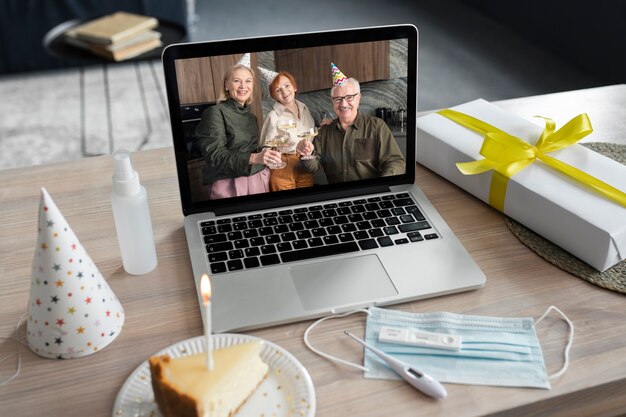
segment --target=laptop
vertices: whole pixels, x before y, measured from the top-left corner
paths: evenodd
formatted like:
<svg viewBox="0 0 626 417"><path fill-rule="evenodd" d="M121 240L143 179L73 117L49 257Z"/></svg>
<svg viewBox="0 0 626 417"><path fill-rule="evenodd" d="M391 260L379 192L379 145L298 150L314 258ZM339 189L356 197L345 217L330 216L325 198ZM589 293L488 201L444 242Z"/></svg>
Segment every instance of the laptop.
<svg viewBox="0 0 626 417"><path fill-rule="evenodd" d="M479 288L485 284L485 276L419 188L415 185L416 141L418 30L412 25L387 26L171 45L162 52L185 232L200 304L200 277L207 272L211 279L212 325L215 332L238 331L315 318L374 305L383 306ZM229 197L211 194L215 183L206 181L226 173L207 161L207 142L198 132L212 106L218 106L227 68L246 59L255 73L249 112L255 116L259 130L274 103L259 71L288 71L298 83L296 99L305 104L320 132L311 143L322 140L322 129L338 128L331 95L332 80L331 65L360 82L359 114L380 119L371 123L392 136L393 148L402 154L403 168L393 173L358 169L357 178L326 175L332 163L345 163L345 167L356 165L343 154L320 154L312 185ZM334 121L322 127L323 119ZM276 170L265 171L271 177ZM261 143L254 152L262 150Z"/></svg>

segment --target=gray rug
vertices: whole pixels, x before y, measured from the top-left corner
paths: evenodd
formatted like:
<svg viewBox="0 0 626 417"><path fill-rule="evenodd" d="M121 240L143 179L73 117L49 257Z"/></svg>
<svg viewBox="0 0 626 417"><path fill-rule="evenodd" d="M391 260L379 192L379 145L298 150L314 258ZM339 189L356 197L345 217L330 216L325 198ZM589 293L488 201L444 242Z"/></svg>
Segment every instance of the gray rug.
<svg viewBox="0 0 626 417"><path fill-rule="evenodd" d="M0 169L75 160L84 157L81 150L81 114L84 114L84 128L87 152L91 154L109 153L109 129L106 113L105 69L101 66L87 67L84 72L84 95L81 99L81 74L79 69L41 72L0 77ZM143 149L168 146L172 144L170 124L166 103L165 89L160 61L107 65L113 144L114 149L124 148L134 151L139 149L143 140L148 136L148 141ZM81 100L84 104L84 113L81 113Z"/></svg>

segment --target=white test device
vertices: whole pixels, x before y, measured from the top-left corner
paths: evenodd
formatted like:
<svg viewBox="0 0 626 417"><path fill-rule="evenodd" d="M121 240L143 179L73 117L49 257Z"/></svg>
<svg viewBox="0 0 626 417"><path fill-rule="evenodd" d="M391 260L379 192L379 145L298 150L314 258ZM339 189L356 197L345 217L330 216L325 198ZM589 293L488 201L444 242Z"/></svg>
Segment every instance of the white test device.
<svg viewBox="0 0 626 417"><path fill-rule="evenodd" d="M458 335L420 331L415 329L405 328L383 327L380 330L378 340L384 343L391 343L432 348L437 349L452 350L457 351L461 349L462 338Z"/></svg>

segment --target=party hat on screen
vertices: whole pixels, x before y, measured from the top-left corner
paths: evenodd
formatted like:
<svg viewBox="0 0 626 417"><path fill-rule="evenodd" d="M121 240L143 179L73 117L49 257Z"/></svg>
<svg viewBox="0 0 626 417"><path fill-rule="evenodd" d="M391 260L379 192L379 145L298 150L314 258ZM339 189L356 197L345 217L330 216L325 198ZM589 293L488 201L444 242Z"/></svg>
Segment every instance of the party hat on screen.
<svg viewBox="0 0 626 417"><path fill-rule="evenodd" d="M250 53L245 53L240 59L237 63L245 66L249 68L251 68L251 60Z"/></svg>
<svg viewBox="0 0 626 417"><path fill-rule="evenodd" d="M38 236L33 263L27 325L27 342L30 349L42 357L62 359L86 356L104 348L118 336L124 323L124 311L117 298L81 244L47 191L42 188L39 211Z"/></svg>
<svg viewBox="0 0 626 417"><path fill-rule="evenodd" d="M349 79L343 74L343 73L335 64L331 62L331 70L333 81L333 86L337 86L341 85Z"/></svg>
<svg viewBox="0 0 626 417"><path fill-rule="evenodd" d="M271 86L270 85L274 80L278 74L276 71L270 70L262 67L258 67L259 72L261 76L267 87Z"/></svg>

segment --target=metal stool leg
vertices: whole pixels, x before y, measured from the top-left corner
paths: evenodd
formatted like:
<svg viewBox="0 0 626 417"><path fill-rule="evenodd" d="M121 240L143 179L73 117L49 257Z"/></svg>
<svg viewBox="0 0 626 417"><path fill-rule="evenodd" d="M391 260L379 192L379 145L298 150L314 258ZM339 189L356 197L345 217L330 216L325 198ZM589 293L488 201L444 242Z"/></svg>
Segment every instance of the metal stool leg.
<svg viewBox="0 0 626 417"><path fill-rule="evenodd" d="M147 102L143 80L139 66L139 63L135 62L134 64L135 66L136 74L139 87L143 110L144 114L144 118L146 122L147 133L143 140L140 144L137 150L141 150L148 142L152 133L152 126L149 114Z"/></svg>
<svg viewBox="0 0 626 417"><path fill-rule="evenodd" d="M84 72L84 68L85 67L81 66L79 72L79 80L80 102L80 114L81 136L81 152L83 156L93 156L88 154L86 148L86 120L85 112L86 114L85 103L85 82L84 78L85 76Z"/></svg>
<svg viewBox="0 0 626 417"><path fill-rule="evenodd" d="M108 68L106 64L103 64L104 85L105 93L105 103L107 118L107 123L109 143L109 153L112 154L114 150L114 140L113 131L112 114L110 92L110 88L108 74Z"/></svg>

